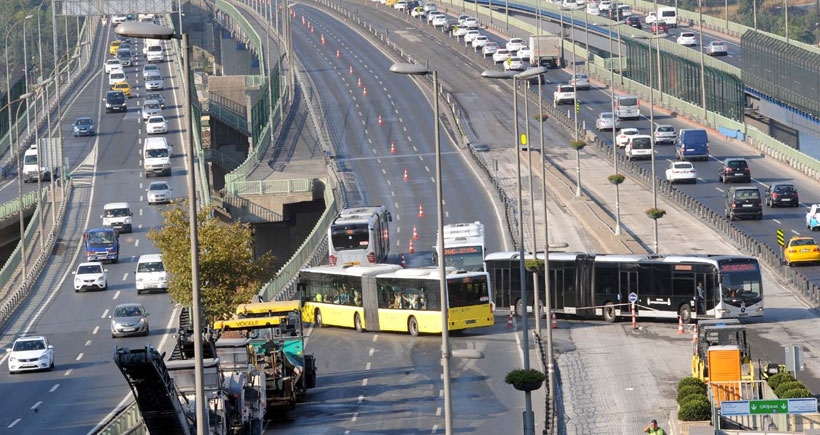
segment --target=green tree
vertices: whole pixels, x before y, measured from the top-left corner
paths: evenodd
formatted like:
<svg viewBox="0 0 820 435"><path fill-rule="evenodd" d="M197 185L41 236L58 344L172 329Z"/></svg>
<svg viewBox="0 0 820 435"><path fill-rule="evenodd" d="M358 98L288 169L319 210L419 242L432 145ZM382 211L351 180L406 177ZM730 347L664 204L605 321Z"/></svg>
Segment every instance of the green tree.
<svg viewBox="0 0 820 435"><path fill-rule="evenodd" d="M201 304L207 325L217 320L230 318L238 304L250 302L262 283L269 278L274 257L269 253L254 259L252 232L250 226L239 222L225 223L214 217L211 208L203 208L198 213L199 263ZM188 306L192 306L190 244L188 207L187 200L173 204L162 212L162 225L149 231L148 237L163 254L163 261L169 274L168 292L175 302Z"/></svg>

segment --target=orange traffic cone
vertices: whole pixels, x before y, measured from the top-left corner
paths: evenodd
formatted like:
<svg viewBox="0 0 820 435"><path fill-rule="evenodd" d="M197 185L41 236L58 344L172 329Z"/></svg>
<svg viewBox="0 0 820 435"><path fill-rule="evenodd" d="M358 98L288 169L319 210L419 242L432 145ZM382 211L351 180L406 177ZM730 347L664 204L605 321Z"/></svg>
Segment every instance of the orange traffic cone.
<svg viewBox="0 0 820 435"><path fill-rule="evenodd" d="M413 239L418 239L419 237L416 226L413 226Z"/></svg>
<svg viewBox="0 0 820 435"><path fill-rule="evenodd" d="M513 320L513 316L512 312L511 312L508 318L507 323L507 328L512 328L514 327Z"/></svg>
<svg viewBox="0 0 820 435"><path fill-rule="evenodd" d="M362 87L362 81L360 76L358 79L357 85L358 87Z"/></svg>
<svg viewBox="0 0 820 435"><path fill-rule="evenodd" d="M424 217L424 213L423 208L421 204L419 204L419 208L418 217Z"/></svg>
<svg viewBox="0 0 820 435"><path fill-rule="evenodd" d="M378 125L383 125L383 120L381 115L379 115L378 118Z"/></svg>
<svg viewBox="0 0 820 435"><path fill-rule="evenodd" d="M551 322L551 328L554 329L559 329L559 326L555 313L552 313Z"/></svg>
<svg viewBox="0 0 820 435"><path fill-rule="evenodd" d="M402 268L407 268L406 261L404 254L401 254L400 259L400 264Z"/></svg>
<svg viewBox="0 0 820 435"><path fill-rule="evenodd" d="M684 329L682 320L682 316L679 316L678 334L684 334Z"/></svg>
<svg viewBox="0 0 820 435"><path fill-rule="evenodd" d="M396 151L394 142L391 141L390 153L395 155Z"/></svg>
<svg viewBox="0 0 820 435"><path fill-rule="evenodd" d="M340 58L340 51L338 48L336 51L336 58Z"/></svg>
<svg viewBox="0 0 820 435"><path fill-rule="evenodd" d="M414 244L412 240L411 240L409 244L409 247L408 252L412 254L415 253Z"/></svg>
<svg viewBox="0 0 820 435"><path fill-rule="evenodd" d="M366 96L367 94L367 90L365 86L363 89L363 96Z"/></svg>
<svg viewBox="0 0 820 435"><path fill-rule="evenodd" d="M409 180L409 177L407 169L405 167L404 174L403 178L405 182Z"/></svg>

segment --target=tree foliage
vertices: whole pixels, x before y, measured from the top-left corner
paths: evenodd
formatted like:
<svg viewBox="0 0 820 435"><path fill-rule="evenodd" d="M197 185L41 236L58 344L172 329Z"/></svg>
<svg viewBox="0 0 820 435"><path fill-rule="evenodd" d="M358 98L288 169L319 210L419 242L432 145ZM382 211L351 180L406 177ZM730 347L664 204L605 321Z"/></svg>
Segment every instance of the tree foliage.
<svg viewBox="0 0 820 435"><path fill-rule="evenodd" d="M262 283L269 278L273 257L268 253L259 258L254 258L251 226L239 222L225 223L213 217L210 208L204 208L198 212L199 265L201 305L207 324L216 320L230 318L238 304L250 302ZM186 306L192 306L190 239L187 201L172 204L162 212L162 225L149 231L148 238L162 251L165 268L169 274L168 291L173 300Z"/></svg>

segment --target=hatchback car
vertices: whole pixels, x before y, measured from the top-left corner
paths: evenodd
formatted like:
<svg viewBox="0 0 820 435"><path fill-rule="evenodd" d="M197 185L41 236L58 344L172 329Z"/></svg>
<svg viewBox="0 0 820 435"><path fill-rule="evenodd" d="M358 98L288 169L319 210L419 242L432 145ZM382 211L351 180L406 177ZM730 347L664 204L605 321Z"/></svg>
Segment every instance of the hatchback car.
<svg viewBox="0 0 820 435"><path fill-rule="evenodd" d="M472 17L468 17L460 24L458 25L462 25L472 29L473 28L477 28L478 26L478 21L476 18Z"/></svg>
<svg viewBox="0 0 820 435"><path fill-rule="evenodd" d="M432 22L431 22L434 27L443 27L447 25L448 21L447 15L441 14L433 18Z"/></svg>
<svg viewBox="0 0 820 435"><path fill-rule="evenodd" d="M413 8L410 13L411 17L415 17L414 18L423 16L424 12L423 8L420 6L416 6L418 7Z"/></svg>
<svg viewBox="0 0 820 435"><path fill-rule="evenodd" d="M695 184L697 181L697 172L693 164L687 161L669 161L665 172L666 180L673 184L675 183L682 182Z"/></svg>
<svg viewBox="0 0 820 435"><path fill-rule="evenodd" d="M464 36L464 39L465 43L470 43L474 40L479 36L481 36L481 32L475 29L469 29Z"/></svg>
<svg viewBox="0 0 820 435"><path fill-rule="evenodd" d="M504 71L521 71L525 68L523 60L517 56L513 56L509 58L504 63Z"/></svg>
<svg viewBox="0 0 820 435"><path fill-rule="evenodd" d="M119 59L124 67L132 65L133 56L131 50L128 48L122 48L126 44L121 44L116 53L117 59Z"/></svg>
<svg viewBox="0 0 820 435"><path fill-rule="evenodd" d="M627 16L625 22L628 25L634 28L638 29L642 29L642 24L640 18L636 16Z"/></svg>
<svg viewBox="0 0 820 435"><path fill-rule="evenodd" d="M147 193L146 198L149 205L165 203L169 203L172 198L171 194L172 190L166 181L155 181L151 183L146 191Z"/></svg>
<svg viewBox="0 0 820 435"><path fill-rule="evenodd" d="M524 40L521 38L511 38L506 44L505 48L511 52L514 52L518 50L523 46L525 45Z"/></svg>
<svg viewBox="0 0 820 435"><path fill-rule="evenodd" d="M424 12L428 12L428 13L432 11L437 11L437 7L435 3L428 2L423 5L423 8Z"/></svg>
<svg viewBox="0 0 820 435"><path fill-rule="evenodd" d="M623 128L620 132L616 137L616 142L618 146L622 148L626 146L631 136L639 135L640 131L636 128Z"/></svg>
<svg viewBox="0 0 820 435"><path fill-rule="evenodd" d="M73 126L73 137L82 136L91 136L95 135L96 131L96 127L94 122L92 118L88 117L79 117L74 121Z"/></svg>
<svg viewBox="0 0 820 435"><path fill-rule="evenodd" d="M163 115L153 115L148 118L146 122L146 132L149 134L162 134L167 133L168 129L167 122Z"/></svg>
<svg viewBox="0 0 820 435"><path fill-rule="evenodd" d="M116 53L119 47L123 42L122 40L115 40L110 43L109 50L109 54L112 55L116 55Z"/></svg>
<svg viewBox="0 0 820 435"><path fill-rule="evenodd" d="M159 65L149 63L145 65L144 66L142 71L143 77L144 79L153 74L157 74L161 75L161 72L158 66Z"/></svg>
<svg viewBox="0 0 820 435"><path fill-rule="evenodd" d="M574 78L570 79L570 84L574 85L576 89L581 90L590 90L590 82L587 74L575 74Z"/></svg>
<svg viewBox="0 0 820 435"><path fill-rule="evenodd" d="M775 182L768 186L765 191L765 201L766 205L773 208L776 207L799 207L799 198L798 191L792 183L780 182Z"/></svg>
<svg viewBox="0 0 820 435"><path fill-rule="evenodd" d="M485 58L488 55L493 55L497 52L498 48L498 44L495 42L491 41L487 41L483 47L482 48L482 54Z"/></svg>
<svg viewBox="0 0 820 435"><path fill-rule="evenodd" d="M110 324L111 337L116 338L130 336L148 336L150 332L148 318L149 315L142 304L134 303L118 304L109 316Z"/></svg>
<svg viewBox="0 0 820 435"><path fill-rule="evenodd" d="M718 177L722 183L726 183L734 181L745 182L747 183L751 181L751 175L748 163L744 158L727 158L722 162L720 167L718 170Z"/></svg>
<svg viewBox="0 0 820 435"><path fill-rule="evenodd" d="M609 11L611 8L611 1L609 0L601 0L598 6L599 11Z"/></svg>
<svg viewBox="0 0 820 435"><path fill-rule="evenodd" d="M147 91L155 91L164 89L164 82L160 74L152 74L145 78L145 87Z"/></svg>
<svg viewBox="0 0 820 435"><path fill-rule="evenodd" d="M142 110L142 119L145 120L149 119L151 116L162 115L162 109L158 100L146 100L143 105Z"/></svg>
<svg viewBox="0 0 820 435"><path fill-rule="evenodd" d="M73 272L74 276L73 284L74 286L75 292L84 291L89 289L98 290L107 290L107 271L101 262L85 262L78 265L77 269Z"/></svg>
<svg viewBox="0 0 820 435"><path fill-rule="evenodd" d="M115 83L111 88L111 90L124 92L123 93L127 99L132 97L132 93L130 85L126 82Z"/></svg>
<svg viewBox="0 0 820 435"><path fill-rule="evenodd" d="M612 112L601 112L596 120L596 129L599 131L605 130L620 129L620 118L614 116Z"/></svg>
<svg viewBox="0 0 820 435"><path fill-rule="evenodd" d="M517 56L527 61L531 58L532 52L530 48L526 46L522 46L517 52Z"/></svg>
<svg viewBox="0 0 820 435"><path fill-rule="evenodd" d="M104 66L104 70L106 74L110 74L112 70L117 69L118 69L122 70L123 68L122 64L119 59L114 58L112 59L107 59L105 64Z"/></svg>
<svg viewBox="0 0 820 435"><path fill-rule="evenodd" d="M672 144L676 143L677 139L677 134L674 127L670 125L662 125L657 125L654 131L655 143L656 145L663 144Z"/></svg>
<svg viewBox="0 0 820 435"><path fill-rule="evenodd" d="M668 34L669 32L669 28L667 24L663 22L658 22L656 21L651 24L649 28L650 29L650 33L655 34Z"/></svg>
<svg viewBox="0 0 820 435"><path fill-rule="evenodd" d="M597 3L587 2L586 7L586 13L589 14L595 15L599 15L600 13L599 5Z"/></svg>
<svg viewBox="0 0 820 435"><path fill-rule="evenodd" d="M493 55L493 59L494 63L505 62L509 57L513 56L512 55L509 50L502 48L498 48L494 54Z"/></svg>
<svg viewBox="0 0 820 435"><path fill-rule="evenodd" d="M705 48L705 53L712 56L720 56L728 54L728 47L726 43L722 41L710 41Z"/></svg>
<svg viewBox="0 0 820 435"><path fill-rule="evenodd" d="M163 95L159 93L150 93L145 96L146 101L147 100L156 100L160 105L161 110L166 108L165 102L165 99Z"/></svg>
<svg viewBox="0 0 820 435"><path fill-rule="evenodd" d="M688 46L696 46L698 43L697 39L697 35L693 32L682 32L677 39L677 43L681 45Z"/></svg>
<svg viewBox="0 0 820 435"><path fill-rule="evenodd" d="M472 40L471 44L474 49L482 48L489 40L488 36L483 35L479 35Z"/></svg>
<svg viewBox="0 0 820 435"><path fill-rule="evenodd" d="M461 37L466 35L469 29L465 26L458 25L452 29L452 35L454 36Z"/></svg>
<svg viewBox="0 0 820 435"><path fill-rule="evenodd" d="M784 255L783 253L784 262L787 266L791 266L797 263L820 263L820 247L814 239L810 237L793 236L789 241L784 248Z"/></svg>
<svg viewBox="0 0 820 435"><path fill-rule="evenodd" d="M24 336L15 340L11 347L6 349L8 356L8 366L10 375L23 371L50 370L54 369L54 350L48 339L42 336Z"/></svg>

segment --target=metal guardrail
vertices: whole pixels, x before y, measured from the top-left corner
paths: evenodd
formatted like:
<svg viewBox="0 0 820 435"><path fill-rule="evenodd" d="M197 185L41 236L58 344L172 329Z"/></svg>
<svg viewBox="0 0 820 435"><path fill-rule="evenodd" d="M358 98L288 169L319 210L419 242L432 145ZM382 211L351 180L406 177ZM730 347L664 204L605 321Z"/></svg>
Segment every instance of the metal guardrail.
<svg viewBox="0 0 820 435"><path fill-rule="evenodd" d="M1 222L7 219L18 215L20 210L20 198L15 198L1 205L0 206L0 222ZM22 199L23 201L23 208L24 210L35 205L37 196L36 191L32 191L23 195ZM5 282L1 279L0 277L0 282Z"/></svg>

